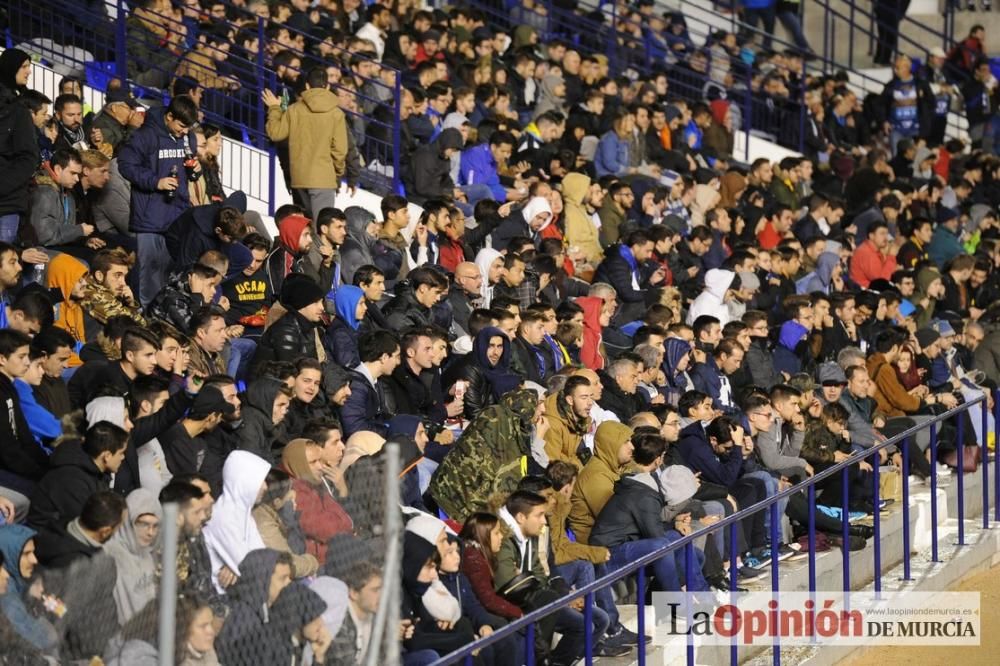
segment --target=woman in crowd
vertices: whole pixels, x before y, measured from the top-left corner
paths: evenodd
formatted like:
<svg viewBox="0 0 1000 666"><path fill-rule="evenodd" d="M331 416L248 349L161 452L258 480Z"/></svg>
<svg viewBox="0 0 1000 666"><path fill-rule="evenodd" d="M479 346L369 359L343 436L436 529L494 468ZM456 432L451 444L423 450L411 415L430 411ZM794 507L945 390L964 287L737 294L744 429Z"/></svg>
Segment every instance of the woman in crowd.
<svg viewBox="0 0 1000 666"><path fill-rule="evenodd" d="M315 557L306 552L305 539L300 528L296 503L297 497L289 474L275 467L268 474L265 481L267 488L263 498L253 509L253 517L265 547L288 554L292 557L294 578L302 578L315 574L319 565Z"/></svg>
<svg viewBox="0 0 1000 666"><path fill-rule="evenodd" d="M351 285L344 285L337 289L334 298L336 316L331 323L324 337L328 352L336 363L346 368L355 368L360 362L358 347L359 329L367 311L367 302L361 289Z"/></svg>
<svg viewBox="0 0 1000 666"><path fill-rule="evenodd" d="M157 596L159 581L157 561L162 510L156 496L148 490L141 488L131 492L126 499L128 507L126 519L104 549L115 561L117 572L114 594L118 615L119 624L124 625Z"/></svg>

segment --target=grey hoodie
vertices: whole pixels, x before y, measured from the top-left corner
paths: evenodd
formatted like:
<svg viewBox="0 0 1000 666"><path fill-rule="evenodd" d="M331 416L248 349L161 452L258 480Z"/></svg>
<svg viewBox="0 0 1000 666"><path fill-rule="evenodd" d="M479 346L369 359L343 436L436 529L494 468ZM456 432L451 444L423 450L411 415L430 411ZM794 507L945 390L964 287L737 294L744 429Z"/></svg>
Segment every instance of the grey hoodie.
<svg viewBox="0 0 1000 666"><path fill-rule="evenodd" d="M369 211L358 206L351 206L344 211L347 223L347 237L340 249L341 271L341 278L342 284L353 284L354 274L361 266L374 263L373 249L377 240L365 231L368 226L376 217Z"/></svg>

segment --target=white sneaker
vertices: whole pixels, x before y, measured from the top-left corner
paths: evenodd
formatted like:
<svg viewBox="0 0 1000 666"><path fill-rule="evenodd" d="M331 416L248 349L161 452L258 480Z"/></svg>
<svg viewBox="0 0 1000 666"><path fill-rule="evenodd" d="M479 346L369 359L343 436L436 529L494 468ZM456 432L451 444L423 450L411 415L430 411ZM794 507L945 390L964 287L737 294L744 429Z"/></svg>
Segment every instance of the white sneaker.
<svg viewBox="0 0 1000 666"><path fill-rule="evenodd" d="M937 476L942 477L951 476L953 472L949 466L938 463L937 466Z"/></svg>

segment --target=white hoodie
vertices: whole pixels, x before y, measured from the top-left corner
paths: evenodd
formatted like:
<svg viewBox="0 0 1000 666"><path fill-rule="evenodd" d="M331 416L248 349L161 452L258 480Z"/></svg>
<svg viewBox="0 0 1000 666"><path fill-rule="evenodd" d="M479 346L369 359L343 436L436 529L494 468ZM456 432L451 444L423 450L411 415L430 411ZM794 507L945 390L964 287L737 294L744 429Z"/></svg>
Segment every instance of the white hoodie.
<svg viewBox="0 0 1000 666"><path fill-rule="evenodd" d="M729 308L724 302L724 298L735 277L735 272L722 269L710 269L705 276L705 289L693 302L688 313L686 323L691 326L697 318L704 315L709 315L718 318L721 326L725 326L730 320Z"/></svg>
<svg viewBox="0 0 1000 666"><path fill-rule="evenodd" d="M249 551L266 548L251 513L261 487L264 483L271 466L267 461L248 451L237 450L232 452L225 461L223 469L223 491L215 505L212 517L203 530L205 541L211 560L213 579L221 592L217 579L218 572L224 565L239 576L239 566Z"/></svg>

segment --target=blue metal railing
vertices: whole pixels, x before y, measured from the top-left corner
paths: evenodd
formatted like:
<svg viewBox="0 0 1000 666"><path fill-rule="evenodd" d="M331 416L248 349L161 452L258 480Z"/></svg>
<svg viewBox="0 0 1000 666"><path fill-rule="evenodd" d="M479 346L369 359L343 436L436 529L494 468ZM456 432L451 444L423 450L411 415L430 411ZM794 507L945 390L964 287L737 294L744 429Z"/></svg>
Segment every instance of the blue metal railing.
<svg viewBox="0 0 1000 666"><path fill-rule="evenodd" d="M772 546L779 543L780 516L777 503L805 491L808 499L808 584L810 593L816 591L816 485L840 473L842 483L843 539L842 590L851 591L848 512L849 496L849 467L866 460L871 462L874 503L873 530L874 590L882 591L882 573L879 470L879 453L889 447L899 445L902 453L902 546L903 580L911 580L911 550L909 490L909 440L923 430L930 428L931 466L931 527L932 561L939 562L937 545L938 535L937 479L938 423L957 416L958 434L955 441L959 451L956 473L958 544L960 548L965 545L964 526L965 514L962 425L966 413L974 406L981 406L982 432L981 452L983 530L990 527L989 441L987 398L985 393L980 397L935 416L820 472L806 480L690 534L617 570L509 623L495 632L441 658L435 665L442 666L470 659L474 652L520 632L526 632L526 654L532 656L534 648L534 626L540 620L566 607L576 599L583 598L587 632L585 651L586 664L591 664L593 643L589 619L594 600L594 593L634 574L637 580L638 664L644 664L646 658L644 605L646 585L645 569L654 562L683 548L685 553L686 580L692 580L695 540L727 528L729 540L730 580L734 588L737 582L737 525L749 516L767 510L770 516L770 538ZM1000 454L993 458L995 521L1000 522ZM994 397L994 438L1000 444L997 426L1000 421L1000 390ZM771 590L777 593L780 583L777 559L771 562ZM781 646L776 638L772 646L773 664L781 664ZM689 633L687 647L687 664L695 664L694 644ZM734 641L730 650L730 663L734 666L738 663L738 648ZM534 663L530 656L527 663Z"/></svg>
<svg viewBox="0 0 1000 666"><path fill-rule="evenodd" d="M103 92L112 77L129 81L140 98L152 104L164 103L186 51L186 45L171 51L171 42L153 32L133 14L126 0L106 0L93 12L70 0L54 0L41 4L27 0L9 0L7 6L10 22L6 35L7 44L40 55L42 61L80 74L93 87ZM302 76L316 64L338 68L345 79L354 78L357 85L332 84L334 91L348 90L360 109L345 109L351 122L364 128L356 143L363 162L359 180L362 186L381 194L401 189L399 114L401 72L381 65L365 55L331 45L326 60L309 51L321 41L304 33L305 52L296 53L300 66L288 68ZM233 15L240 17L228 26L234 34L238 29L257 34L259 47L256 53L228 53L224 59L213 63L219 76L233 76L241 83L237 89L204 90L202 108L206 121L220 126L229 136L271 152L269 201L274 201L275 152L265 133L266 111L260 99L262 89L280 90L280 85L266 52L268 22L233 6ZM162 26L173 26L166 33L179 33L182 27L177 15L162 15L146 10L148 18ZM349 62L375 62L376 74L362 77L349 69ZM221 50L209 44L203 52L213 59ZM289 27L290 35L299 34Z"/></svg>

